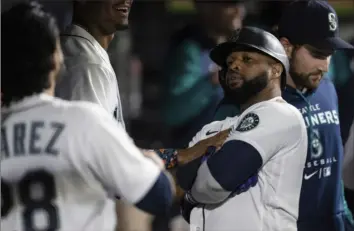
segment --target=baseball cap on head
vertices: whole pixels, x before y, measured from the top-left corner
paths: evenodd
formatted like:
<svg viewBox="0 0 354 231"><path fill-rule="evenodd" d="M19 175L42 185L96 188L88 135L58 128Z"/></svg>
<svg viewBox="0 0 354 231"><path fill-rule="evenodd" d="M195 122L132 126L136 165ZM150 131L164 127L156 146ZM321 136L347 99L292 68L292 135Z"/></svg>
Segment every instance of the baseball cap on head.
<svg viewBox="0 0 354 231"><path fill-rule="evenodd" d="M296 0L288 5L284 10L278 26L278 31L279 37L286 37L291 43L300 45L307 44L319 49L330 49L334 50L345 49L354 49L354 47L340 38L339 35L339 30L338 17L334 9L329 4L327 1L315 0L309 0L305 1L301 0Z"/></svg>
<svg viewBox="0 0 354 231"><path fill-rule="evenodd" d="M284 89L286 82L286 75L289 70L289 61L285 51L281 43L275 36L268 32L259 28L247 26L235 31L231 35L226 42L220 44L211 50L210 55L211 60L221 67L224 67L226 62L227 57L234 51L256 51L268 56L276 60L282 64L283 70L281 78L281 84Z"/></svg>

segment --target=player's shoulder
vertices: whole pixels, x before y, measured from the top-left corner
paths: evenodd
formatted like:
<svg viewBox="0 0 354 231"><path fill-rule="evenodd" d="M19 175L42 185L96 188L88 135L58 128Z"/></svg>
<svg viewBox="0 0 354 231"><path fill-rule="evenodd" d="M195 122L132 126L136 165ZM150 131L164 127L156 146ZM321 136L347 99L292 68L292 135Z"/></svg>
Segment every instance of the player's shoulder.
<svg viewBox="0 0 354 231"><path fill-rule="evenodd" d="M210 123L205 125L201 130L202 133L206 133L210 131L219 131L227 129L231 127L234 122L235 118L237 118L237 116L235 117L228 117L223 120L219 120L211 122Z"/></svg>
<svg viewBox="0 0 354 231"><path fill-rule="evenodd" d="M302 126L304 122L301 114L297 108L290 104L286 102L283 98L279 97L266 101L261 102L253 106L243 114L247 115L248 113L252 113L259 116L263 117L267 117L273 121L276 122L287 122L287 124L296 123L300 123Z"/></svg>
<svg viewBox="0 0 354 231"><path fill-rule="evenodd" d="M67 28L65 32L61 34L61 44L62 48L65 58L65 62L68 67L82 67L92 68L103 67L106 69L110 69L106 62L105 58L108 59L108 54L101 54L105 52L101 47L97 47L98 45L94 38L83 29L76 25L72 25Z"/></svg>
<svg viewBox="0 0 354 231"><path fill-rule="evenodd" d="M91 123L94 121L96 121L108 119L113 120L111 115L101 106L95 103L90 102L86 101L69 101L61 99L55 97L53 101L53 106L60 109L66 117L72 118L76 118L77 119L76 123Z"/></svg>
<svg viewBox="0 0 354 231"><path fill-rule="evenodd" d="M197 133L189 144L189 147L193 146L201 140L203 140L207 138L215 135L219 132L231 128L234 123L234 121L238 118L236 117L228 117L225 119L220 121L216 121L210 122L210 123L203 126L201 130Z"/></svg>

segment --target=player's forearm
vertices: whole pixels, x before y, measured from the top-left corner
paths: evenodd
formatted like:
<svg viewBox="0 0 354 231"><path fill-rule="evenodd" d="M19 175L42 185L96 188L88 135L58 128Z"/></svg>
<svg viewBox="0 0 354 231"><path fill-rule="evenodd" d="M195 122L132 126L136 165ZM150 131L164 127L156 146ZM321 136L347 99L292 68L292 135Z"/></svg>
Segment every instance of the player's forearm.
<svg viewBox="0 0 354 231"><path fill-rule="evenodd" d="M208 158L208 160L202 164L198 170L197 176L194 182L191 190L191 194L194 199L200 203L209 204L220 203L234 193L238 194L243 192L241 187L244 184L249 184L249 188L255 185L255 183L246 181L251 177L257 174L263 163L262 158L257 149L245 142L237 140L227 141L218 152ZM238 153L234 153L236 149Z"/></svg>
<svg viewBox="0 0 354 231"><path fill-rule="evenodd" d="M203 152L199 152L192 147L191 148L183 149L156 149L154 150L164 162L165 164L165 168L167 169L171 169L177 166L178 165L184 165L197 158L198 158L204 154Z"/></svg>

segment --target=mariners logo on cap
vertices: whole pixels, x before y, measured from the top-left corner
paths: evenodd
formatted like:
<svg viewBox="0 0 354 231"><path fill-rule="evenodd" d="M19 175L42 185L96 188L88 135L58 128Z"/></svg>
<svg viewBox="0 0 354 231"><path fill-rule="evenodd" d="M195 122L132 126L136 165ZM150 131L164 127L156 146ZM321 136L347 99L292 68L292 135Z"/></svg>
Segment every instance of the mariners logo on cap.
<svg viewBox="0 0 354 231"><path fill-rule="evenodd" d="M236 131L243 132L251 130L256 127L259 123L259 118L257 114L252 113L248 113L241 121L238 126L237 125Z"/></svg>

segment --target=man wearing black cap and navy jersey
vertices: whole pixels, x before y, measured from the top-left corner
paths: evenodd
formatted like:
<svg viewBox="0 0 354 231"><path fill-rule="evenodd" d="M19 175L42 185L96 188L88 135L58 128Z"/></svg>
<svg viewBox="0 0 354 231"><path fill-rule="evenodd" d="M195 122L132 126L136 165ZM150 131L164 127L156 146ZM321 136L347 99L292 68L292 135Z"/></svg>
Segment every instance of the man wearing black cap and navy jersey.
<svg viewBox="0 0 354 231"><path fill-rule="evenodd" d="M279 24L278 31L279 38L287 53L290 63L290 69L288 79L288 85L283 94L285 100L298 108L303 115L308 130L309 144L308 153L304 171L299 210L298 231L340 231L345 230L345 226L350 227L348 216L344 207L344 200L341 168L343 163L343 146L339 124L337 95L332 82L324 75L328 70L331 56L335 50L344 49L353 49L353 46L343 40L339 37L337 13L326 1L312 1L297 1L290 4L285 10Z"/></svg>

